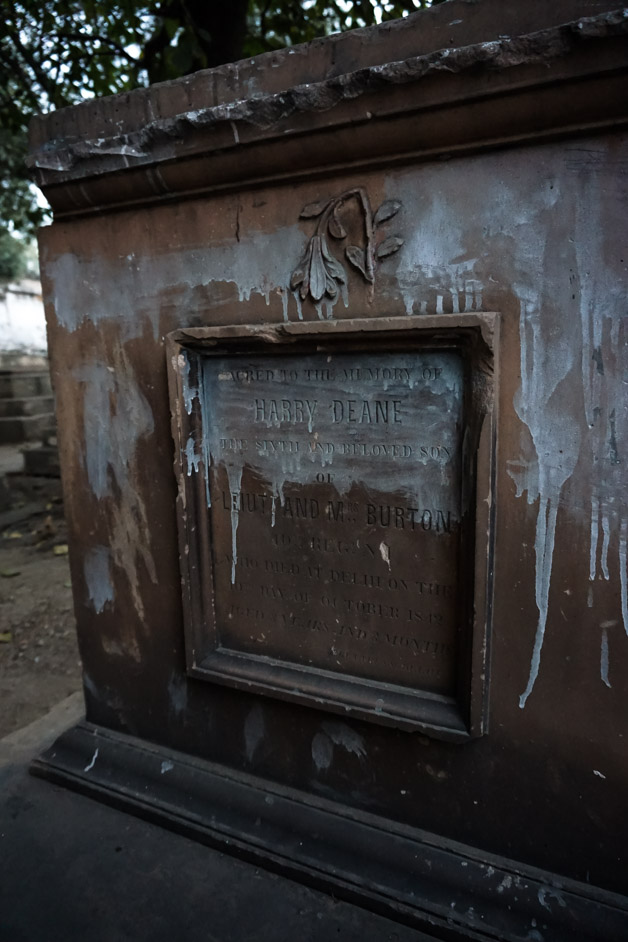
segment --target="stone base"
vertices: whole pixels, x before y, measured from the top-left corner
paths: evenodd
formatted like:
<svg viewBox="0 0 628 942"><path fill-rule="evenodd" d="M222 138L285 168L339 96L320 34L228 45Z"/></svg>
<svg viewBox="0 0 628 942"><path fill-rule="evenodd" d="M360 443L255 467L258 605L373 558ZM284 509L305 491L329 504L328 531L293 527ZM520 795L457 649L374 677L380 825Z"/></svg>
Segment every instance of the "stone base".
<svg viewBox="0 0 628 942"><path fill-rule="evenodd" d="M351 901L445 940L500 940L545 939L554 942L623 942L628 936L628 898L620 896L377 817L135 739L81 721L30 766L32 773L90 796L196 840Z"/></svg>

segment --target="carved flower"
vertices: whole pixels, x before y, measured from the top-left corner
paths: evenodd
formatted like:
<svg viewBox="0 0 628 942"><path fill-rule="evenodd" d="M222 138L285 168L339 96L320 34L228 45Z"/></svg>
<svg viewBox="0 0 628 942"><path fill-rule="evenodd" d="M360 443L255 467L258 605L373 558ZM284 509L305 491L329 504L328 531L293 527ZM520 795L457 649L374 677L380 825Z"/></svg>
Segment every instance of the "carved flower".
<svg viewBox="0 0 628 942"><path fill-rule="evenodd" d="M299 294L304 301L309 293L314 301L318 302L326 295L331 299L335 299L338 294L338 285L346 284L346 274L344 268L331 253L328 246L326 236L317 233L309 241L304 255L291 277L290 286L293 291L299 289Z"/></svg>

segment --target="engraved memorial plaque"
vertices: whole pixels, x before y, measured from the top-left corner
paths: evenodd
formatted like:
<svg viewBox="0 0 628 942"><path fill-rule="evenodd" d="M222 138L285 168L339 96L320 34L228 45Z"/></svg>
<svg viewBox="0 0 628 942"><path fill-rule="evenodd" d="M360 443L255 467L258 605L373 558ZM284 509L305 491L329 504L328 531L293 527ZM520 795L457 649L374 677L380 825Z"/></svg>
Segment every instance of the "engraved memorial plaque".
<svg viewBox="0 0 628 942"><path fill-rule="evenodd" d="M460 434L462 426L463 374L461 356L450 352L391 354L310 354L294 357L207 358L204 364L204 407L209 429L211 531L214 564L216 625L221 647L342 673L451 694L454 686L460 509Z"/></svg>
<svg viewBox="0 0 628 942"><path fill-rule="evenodd" d="M378 721L419 728L444 727L457 736L467 729L460 707L462 691L467 691L472 631L470 612L474 513L466 504L474 465L465 454L474 423L471 359L467 345L425 335L420 343L339 343L336 332L330 342L301 342L261 350L250 339L185 349L174 358L184 379L179 395L190 417L188 430L178 429L184 461L181 475L186 493L185 554L194 561L189 571L192 672L212 679L370 716Z"/></svg>

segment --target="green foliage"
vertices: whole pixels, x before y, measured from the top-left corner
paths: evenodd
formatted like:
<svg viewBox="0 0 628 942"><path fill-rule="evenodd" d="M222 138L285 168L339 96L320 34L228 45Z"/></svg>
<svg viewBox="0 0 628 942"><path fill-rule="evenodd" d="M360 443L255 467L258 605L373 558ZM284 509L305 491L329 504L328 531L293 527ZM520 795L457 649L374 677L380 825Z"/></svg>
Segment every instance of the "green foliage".
<svg viewBox="0 0 628 942"><path fill-rule="evenodd" d="M0 229L0 283L18 280L26 273L27 265L25 247L21 242L5 229Z"/></svg>
<svg viewBox="0 0 628 942"><path fill-rule="evenodd" d="M444 0L397 0L381 3L370 0L160 0L5 0L0 27L0 65L5 79L0 87L0 220L24 232L32 232L44 219L45 213L38 205L23 164L26 150L26 131L29 119L35 113L74 104L92 96L112 94L157 81L166 80L206 68L340 31L402 16Z"/></svg>

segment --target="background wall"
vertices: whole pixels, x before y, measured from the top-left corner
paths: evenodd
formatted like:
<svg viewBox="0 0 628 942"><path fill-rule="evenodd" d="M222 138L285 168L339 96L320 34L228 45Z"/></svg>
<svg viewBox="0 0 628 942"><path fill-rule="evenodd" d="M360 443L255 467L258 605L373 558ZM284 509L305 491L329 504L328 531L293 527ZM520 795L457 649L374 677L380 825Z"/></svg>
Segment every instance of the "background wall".
<svg viewBox="0 0 628 942"><path fill-rule="evenodd" d="M16 283L0 284L0 356L10 352L17 352L29 354L46 354L47 348L46 327L40 282L33 279L24 279Z"/></svg>

